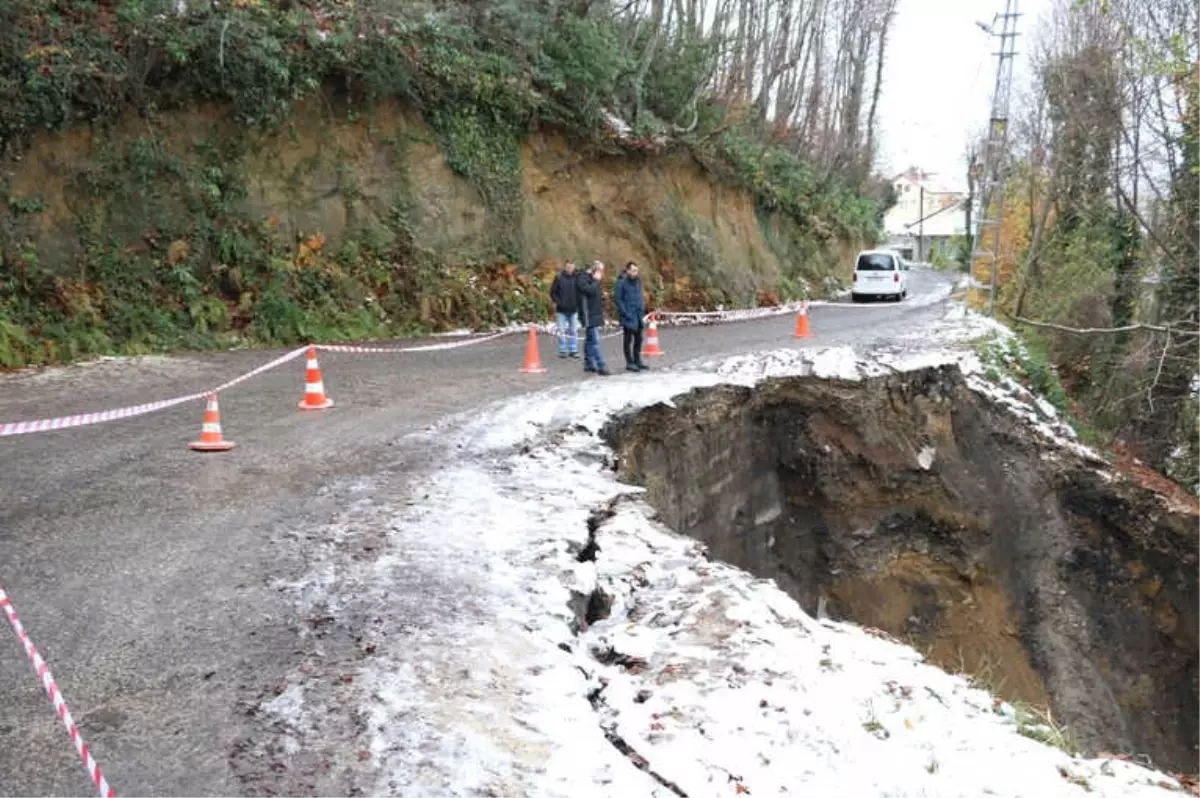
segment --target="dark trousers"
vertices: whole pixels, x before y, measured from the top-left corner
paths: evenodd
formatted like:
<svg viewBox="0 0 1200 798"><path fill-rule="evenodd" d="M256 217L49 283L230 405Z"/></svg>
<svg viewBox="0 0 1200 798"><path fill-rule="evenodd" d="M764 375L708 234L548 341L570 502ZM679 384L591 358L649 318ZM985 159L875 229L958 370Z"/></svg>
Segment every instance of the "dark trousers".
<svg viewBox="0 0 1200 798"><path fill-rule="evenodd" d="M640 320L636 328L623 327L623 334L624 357L627 365L640 364L642 358L641 354L642 350L643 324Z"/></svg>
<svg viewBox="0 0 1200 798"><path fill-rule="evenodd" d="M585 369L593 371L604 371L606 368L600 348L599 337L599 329L595 327L588 327L585 331L584 356L585 358Z"/></svg>

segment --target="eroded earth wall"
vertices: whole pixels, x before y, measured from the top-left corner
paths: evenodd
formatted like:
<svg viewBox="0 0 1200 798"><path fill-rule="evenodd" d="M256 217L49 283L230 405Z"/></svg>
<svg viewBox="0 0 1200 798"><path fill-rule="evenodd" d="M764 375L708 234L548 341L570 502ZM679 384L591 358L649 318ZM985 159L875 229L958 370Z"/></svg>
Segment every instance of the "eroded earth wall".
<svg viewBox="0 0 1200 798"><path fill-rule="evenodd" d="M772 380L752 389L725 386L693 392L670 407L661 404L612 423L605 433L617 452L622 478L647 488L647 498L670 527L706 542L713 556L776 581L813 614L823 596L830 615L882 629L914 645L945 669L966 672L1007 699L1049 706L1087 750L1147 754L1159 765L1193 772L1197 753L1197 516L1194 507L1178 505L1040 437L1022 421L971 390L955 367L943 367L857 382L794 378Z"/></svg>

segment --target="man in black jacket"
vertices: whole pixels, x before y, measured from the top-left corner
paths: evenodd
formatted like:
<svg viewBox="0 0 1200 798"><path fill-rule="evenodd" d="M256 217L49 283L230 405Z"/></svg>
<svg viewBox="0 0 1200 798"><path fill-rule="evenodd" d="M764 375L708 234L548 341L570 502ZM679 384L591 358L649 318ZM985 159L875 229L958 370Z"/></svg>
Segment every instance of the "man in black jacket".
<svg viewBox="0 0 1200 798"><path fill-rule="evenodd" d="M579 302L578 281L580 275L576 275L576 267L573 261L567 261L563 269L556 275L550 290L550 295L555 307L558 332L558 353L560 358L578 358Z"/></svg>
<svg viewBox="0 0 1200 798"><path fill-rule="evenodd" d="M585 329L584 359L585 359L584 371L606 376L610 375L602 356L599 343L599 331L603 324L603 305L602 282L605 267L599 260L593 262L591 272L579 275L578 287L582 325Z"/></svg>

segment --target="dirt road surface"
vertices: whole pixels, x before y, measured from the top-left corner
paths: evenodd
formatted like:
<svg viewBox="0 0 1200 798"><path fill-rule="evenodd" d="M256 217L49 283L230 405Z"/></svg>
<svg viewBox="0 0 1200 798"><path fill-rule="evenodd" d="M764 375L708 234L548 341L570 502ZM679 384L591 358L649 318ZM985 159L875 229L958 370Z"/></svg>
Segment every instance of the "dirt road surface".
<svg viewBox="0 0 1200 798"><path fill-rule="evenodd" d="M223 430L239 446L228 454L200 455L185 447L198 436L203 404L192 403L151 415L84 428L0 438L0 584L9 592L32 638L46 657L85 737L119 795L219 795L272 792L269 773L250 784L236 765L237 753L256 745L250 707L319 643L299 633L303 624L277 587L304 565L311 534L339 510L346 492L330 488L388 469L396 501L402 503L404 479L426 473L433 453L403 438L451 413L467 411L482 403L586 378L579 362L558 360L549 337L541 338L545 375L519 374L526 339L519 335L457 350L403 355L323 354L321 364L326 390L338 405L323 413L301 413L295 409L304 389L302 358L221 395ZM108 362L0 378L0 421L28 420L123 406L202 390L267 361L279 353L243 351ZM659 330L666 356L651 361L655 370L696 358L795 346L862 345L918 332L944 312L948 280L928 270L911 273L912 297L900 304L812 308L813 339L795 341L791 316L713 326ZM93 790L12 631L0 631L0 795L87 795ZM619 338L605 342L609 365L621 366ZM655 376L617 373L632 391Z"/></svg>

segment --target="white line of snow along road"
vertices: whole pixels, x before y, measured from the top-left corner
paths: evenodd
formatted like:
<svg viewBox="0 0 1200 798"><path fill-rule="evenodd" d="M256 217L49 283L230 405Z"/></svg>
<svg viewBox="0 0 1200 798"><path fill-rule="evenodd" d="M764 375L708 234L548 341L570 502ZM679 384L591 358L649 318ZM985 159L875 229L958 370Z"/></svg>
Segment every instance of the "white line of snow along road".
<svg viewBox="0 0 1200 798"><path fill-rule="evenodd" d="M1124 761L1078 759L1018 734L1013 708L930 665L907 646L874 637L854 625L812 619L772 583L706 559L697 543L655 525L634 489L614 480L599 430L616 410L662 402L693 388L723 383L753 384L769 376L808 374L848 380L914 366L963 361L963 353L886 354L867 359L843 349L780 351L658 373L654 382L573 385L498 404L425 434L452 435L460 455L415 490L421 501L401 510L379 504L350 514L340 528L371 522L388 524L389 554L374 563L315 563L314 580L294 590L336 613L344 590L379 602L413 601L414 630L399 640L375 639L378 650L358 676L375 781L362 787L373 794L593 796L914 796L1166 796L1175 780ZM266 708L288 728L295 746L320 738L324 705L298 682ZM579 631L573 606L599 586L616 599L607 618ZM587 558L589 511L626 496L595 532L599 553Z"/></svg>

